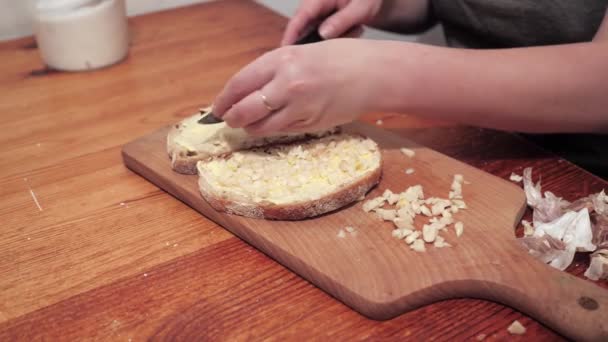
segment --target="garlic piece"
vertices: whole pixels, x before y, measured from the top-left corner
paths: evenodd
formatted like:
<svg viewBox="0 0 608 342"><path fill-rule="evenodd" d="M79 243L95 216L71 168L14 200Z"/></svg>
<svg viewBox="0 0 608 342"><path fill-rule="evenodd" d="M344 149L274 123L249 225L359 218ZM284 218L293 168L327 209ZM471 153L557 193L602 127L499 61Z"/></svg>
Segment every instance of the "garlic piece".
<svg viewBox="0 0 608 342"><path fill-rule="evenodd" d="M422 231L423 240L428 243L432 243L436 239L437 235L437 228L433 225L424 225Z"/></svg>
<svg viewBox="0 0 608 342"><path fill-rule="evenodd" d="M439 248L450 247L452 246L448 243L444 241L446 240L441 236L438 235L435 240L434 243L434 247Z"/></svg>
<svg viewBox="0 0 608 342"><path fill-rule="evenodd" d="M454 227L457 237L460 237L463 233L464 228L464 224L461 222L456 222L454 225Z"/></svg>
<svg viewBox="0 0 608 342"><path fill-rule="evenodd" d="M408 148L401 148L400 151L406 156L411 158L415 156L415 151Z"/></svg>
<svg viewBox="0 0 608 342"><path fill-rule="evenodd" d="M423 240L419 239L418 239L414 241L410 246L411 249L417 252L425 252L426 250L425 244Z"/></svg>
<svg viewBox="0 0 608 342"><path fill-rule="evenodd" d="M420 208L420 212L424 215L429 217L432 216L431 210L427 207L424 205L423 204Z"/></svg>
<svg viewBox="0 0 608 342"><path fill-rule="evenodd" d="M346 236L345 232L343 231L345 230L340 229L338 233L337 232L337 237L340 238L345 238Z"/></svg>
<svg viewBox="0 0 608 342"><path fill-rule="evenodd" d="M411 244L419 238L420 234L420 232L418 231L414 231L405 238L405 243L409 245L410 244Z"/></svg>
<svg viewBox="0 0 608 342"><path fill-rule="evenodd" d="M363 209L365 212L369 212L375 209L380 207L385 203L386 199L382 197L376 197L376 198L369 200L363 204Z"/></svg>
<svg viewBox="0 0 608 342"><path fill-rule="evenodd" d="M386 221L393 221L397 216L397 211L393 209L376 209L375 211L378 216L382 219Z"/></svg>
<svg viewBox="0 0 608 342"><path fill-rule="evenodd" d="M414 231L410 229L398 228L399 229L394 229L392 232L392 236L398 238L398 239L402 239L412 234L413 232Z"/></svg>
<svg viewBox="0 0 608 342"><path fill-rule="evenodd" d="M412 168L409 168L405 170L405 173L408 175L410 175L414 173L416 171Z"/></svg>
<svg viewBox="0 0 608 342"><path fill-rule="evenodd" d="M452 204L459 209L467 209L466 202L465 204L464 200L458 199L454 199L456 200L452 200Z"/></svg>
<svg viewBox="0 0 608 342"><path fill-rule="evenodd" d="M522 335L526 332L526 328L517 320L516 320L511 323L511 324L507 329L510 334L515 335Z"/></svg>
<svg viewBox="0 0 608 342"><path fill-rule="evenodd" d="M402 229L414 229L413 221L410 217L410 219L403 217L398 217L393 220L393 221L396 227Z"/></svg>
<svg viewBox="0 0 608 342"><path fill-rule="evenodd" d="M387 198L387 202L391 205L395 205L399 200L399 195L397 194L392 194Z"/></svg>
<svg viewBox="0 0 608 342"><path fill-rule="evenodd" d="M514 173L511 173L509 180L517 183L521 182L523 179L523 177Z"/></svg>

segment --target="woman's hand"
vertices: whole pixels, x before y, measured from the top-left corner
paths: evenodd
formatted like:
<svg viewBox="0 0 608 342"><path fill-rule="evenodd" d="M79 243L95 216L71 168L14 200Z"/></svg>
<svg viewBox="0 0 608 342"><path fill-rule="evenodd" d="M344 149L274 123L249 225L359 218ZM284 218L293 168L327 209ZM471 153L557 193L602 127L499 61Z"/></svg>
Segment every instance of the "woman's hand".
<svg viewBox="0 0 608 342"><path fill-rule="evenodd" d="M323 38L328 39L346 36L359 36L362 32L361 25L367 24L377 16L382 6L382 0L303 0L294 16L290 21L283 36L282 45L291 45L302 35L304 30L310 25L317 20L324 17L334 11L335 13L323 21L319 28L319 32Z"/></svg>
<svg viewBox="0 0 608 342"><path fill-rule="evenodd" d="M238 72L227 84L214 103L214 113L232 127L246 129L249 133L257 135L266 135L278 132L296 132L320 130L352 121L365 112L377 110L375 101L382 98L379 84L383 82L377 69L387 67L382 46L374 46L380 42L351 39L336 39L319 43L300 46L287 46L268 52Z"/></svg>

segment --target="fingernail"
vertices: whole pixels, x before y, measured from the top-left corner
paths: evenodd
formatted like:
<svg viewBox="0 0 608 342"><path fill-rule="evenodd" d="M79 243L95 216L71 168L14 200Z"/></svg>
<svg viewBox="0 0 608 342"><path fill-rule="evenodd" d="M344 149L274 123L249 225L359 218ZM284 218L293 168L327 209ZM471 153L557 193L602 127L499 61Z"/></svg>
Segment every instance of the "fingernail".
<svg viewBox="0 0 608 342"><path fill-rule="evenodd" d="M334 31L334 26L330 24L325 24L327 25L322 25L319 30L319 34L325 39L328 39Z"/></svg>

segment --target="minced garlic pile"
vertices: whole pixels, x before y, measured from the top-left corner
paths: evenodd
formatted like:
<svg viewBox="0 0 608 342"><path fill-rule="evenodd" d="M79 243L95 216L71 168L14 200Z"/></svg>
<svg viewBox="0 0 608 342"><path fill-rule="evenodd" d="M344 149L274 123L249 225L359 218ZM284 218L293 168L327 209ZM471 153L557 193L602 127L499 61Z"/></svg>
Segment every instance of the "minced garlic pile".
<svg viewBox="0 0 608 342"><path fill-rule="evenodd" d="M460 237L464 230L463 222L455 222L453 215L459 211L467 208L462 195L462 184L464 180L462 175L458 174L454 176L450 191L447 199L435 197L424 198L423 186L419 185L412 186L402 193L397 194L388 189L380 196L367 201L363 205L363 211L368 212L374 212L383 220L393 222L395 228L392 233L395 238L402 239L415 251L422 252L426 251L426 245L431 243L435 247L439 248L452 246L439 233L446 232L449 226L453 224L456 236ZM429 218L428 223L423 225L421 230L416 229L414 222L416 215L423 215ZM386 205L393 206L387 208Z"/></svg>

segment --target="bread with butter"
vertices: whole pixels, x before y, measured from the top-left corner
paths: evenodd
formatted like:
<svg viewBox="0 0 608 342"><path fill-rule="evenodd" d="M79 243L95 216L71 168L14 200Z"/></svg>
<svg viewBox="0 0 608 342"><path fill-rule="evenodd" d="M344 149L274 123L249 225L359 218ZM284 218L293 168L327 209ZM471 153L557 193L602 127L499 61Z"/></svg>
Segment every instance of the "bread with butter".
<svg viewBox="0 0 608 342"><path fill-rule="evenodd" d="M234 152L224 157L217 157L198 162L199 186L202 195L212 207L219 211L248 217L281 220L297 220L313 217L339 209L359 199L378 183L381 177L382 159L378 145L370 139L357 135L341 133L294 143L268 146Z"/></svg>
<svg viewBox="0 0 608 342"><path fill-rule="evenodd" d="M285 134L266 137L255 137L247 134L245 130L232 128L223 123L204 125L197 122L210 111L210 107L204 109L199 113L188 117L172 127L167 137L167 151L171 160L171 165L174 171L184 174L197 174L196 162L217 156L222 156L232 152L250 148L280 143L287 143L307 139L318 138L338 131L338 128L325 131L315 132L303 134L301 133Z"/></svg>

